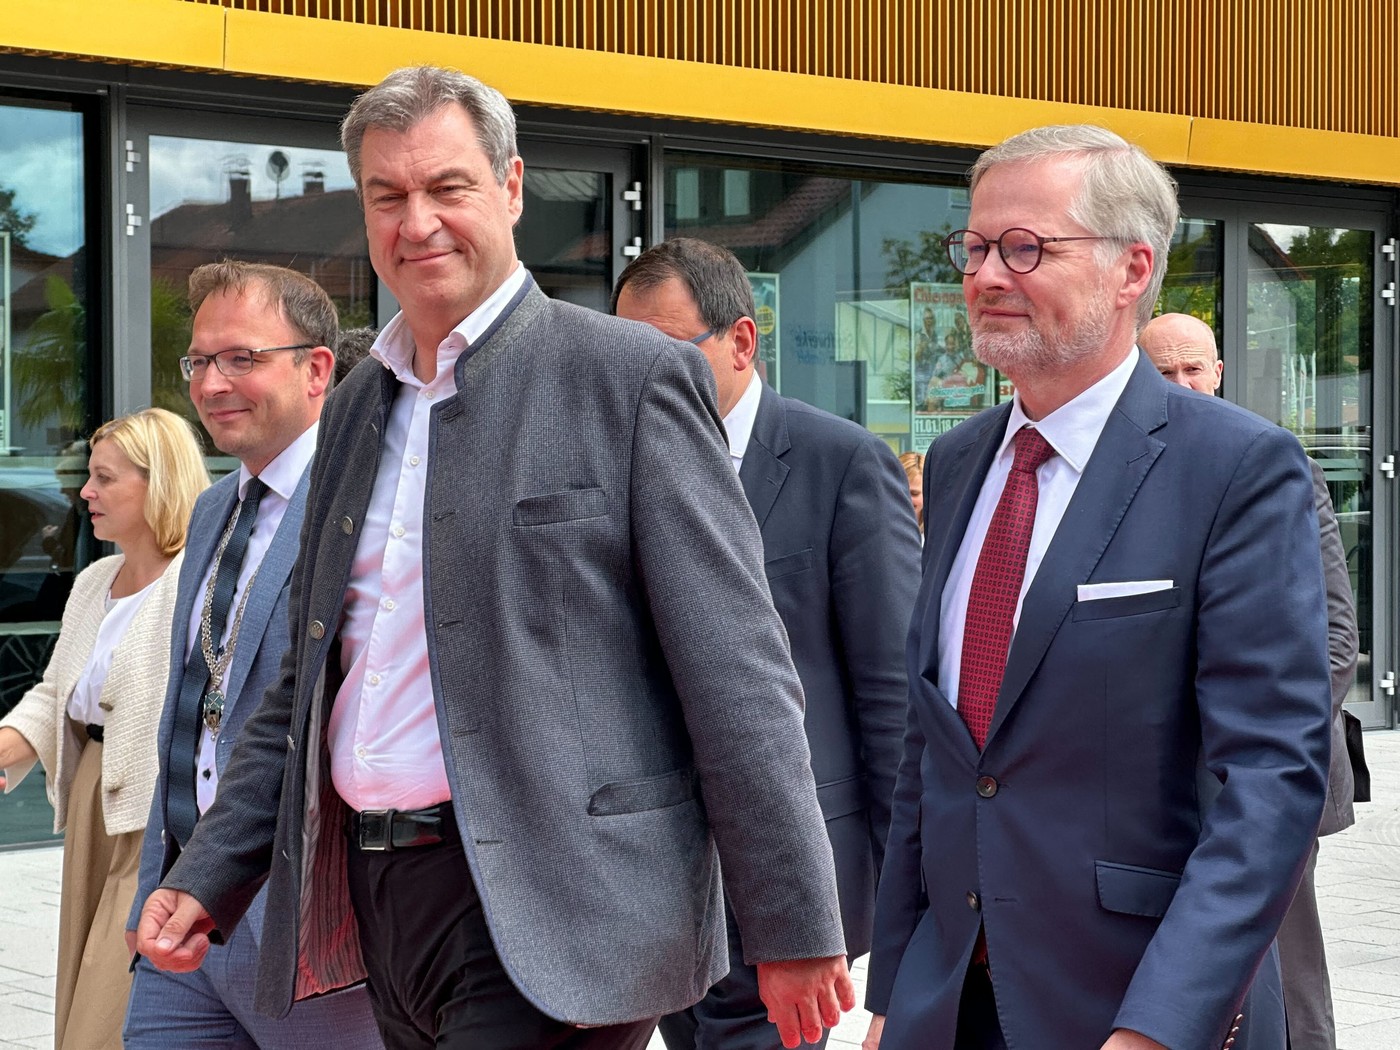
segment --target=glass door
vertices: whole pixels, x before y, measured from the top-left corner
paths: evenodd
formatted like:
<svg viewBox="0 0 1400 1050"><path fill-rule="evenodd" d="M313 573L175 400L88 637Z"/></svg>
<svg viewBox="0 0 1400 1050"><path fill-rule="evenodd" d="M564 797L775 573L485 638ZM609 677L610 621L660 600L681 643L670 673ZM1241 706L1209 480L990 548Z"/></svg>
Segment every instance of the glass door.
<svg viewBox="0 0 1400 1050"><path fill-rule="evenodd" d="M1382 296L1390 263L1382 253L1387 222L1384 211L1306 208L1287 202L1183 200L1183 229L1213 230L1214 248L1171 256L1179 275L1194 269L1195 280L1169 274L1165 309L1183 309L1189 302L1219 300L1219 312L1207 317L1219 334L1225 367L1223 395L1294 432L1325 473L1341 529L1357 610L1361 658L1347 707L1369 727L1389 726L1393 720L1396 661L1394 602L1395 489L1385 458L1394 451L1397 399L1394 392L1392 310ZM1219 254L1220 281L1203 278L1205 254Z"/></svg>
<svg viewBox="0 0 1400 1050"><path fill-rule="evenodd" d="M189 275L197 266L224 258L270 263L302 271L322 285L337 305L342 329L375 325L379 319L376 282L369 262L362 214L333 122L256 120L228 114L194 114L133 105L126 137L125 220L121 233L127 256L126 347L118 346L118 362L129 361L127 395L134 404L152 404L181 413L199 425L177 363L189 346L190 316L185 294ZM212 472L233 470L235 462L206 443Z"/></svg>
<svg viewBox="0 0 1400 1050"><path fill-rule="evenodd" d="M607 313L614 282L632 256L639 254L643 199L640 182L634 182L634 155L629 147L580 147L560 143L522 139L520 145L524 166L524 210L516 232L518 255L547 295Z"/></svg>

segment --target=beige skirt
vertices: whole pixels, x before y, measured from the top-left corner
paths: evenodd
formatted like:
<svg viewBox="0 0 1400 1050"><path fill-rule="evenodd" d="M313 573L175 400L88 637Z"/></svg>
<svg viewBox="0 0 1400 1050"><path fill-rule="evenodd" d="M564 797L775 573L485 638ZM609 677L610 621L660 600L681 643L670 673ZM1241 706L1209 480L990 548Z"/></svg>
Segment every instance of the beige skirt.
<svg viewBox="0 0 1400 1050"><path fill-rule="evenodd" d="M103 824L101 776L102 745L90 741L82 748L69 797L64 846L55 1004L55 1050L122 1050L121 1034L132 979L124 932L137 887L142 833L137 831L109 837Z"/></svg>

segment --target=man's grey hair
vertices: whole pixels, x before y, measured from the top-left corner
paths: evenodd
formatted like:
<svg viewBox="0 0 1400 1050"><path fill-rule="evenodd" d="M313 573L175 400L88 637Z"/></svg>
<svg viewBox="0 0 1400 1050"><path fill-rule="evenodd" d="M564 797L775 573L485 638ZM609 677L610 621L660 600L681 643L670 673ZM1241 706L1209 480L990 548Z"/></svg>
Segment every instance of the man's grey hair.
<svg viewBox="0 0 1400 1050"><path fill-rule="evenodd" d="M989 149L980 156L969 173L973 193L982 177L994 166L1062 157L1083 162L1084 174L1080 189L1069 209L1070 217L1095 235L1112 239L1098 246L1098 257L1104 265L1127 243L1145 242L1154 250L1153 277L1138 302L1138 325L1150 318L1165 276L1169 250L1179 213L1175 179L1139 147L1106 129L1091 125L1054 125L1027 130ZM1035 231L1054 236L1061 231ZM985 231L991 237L1000 231Z"/></svg>
<svg viewBox="0 0 1400 1050"><path fill-rule="evenodd" d="M687 288L707 329L719 333L727 331L742 317L754 318L755 308L752 288L743 265L735 255L727 249L696 238L677 237L656 245L631 262L620 276L613 293L611 310L616 313L618 299L624 287L630 285L635 292L646 292L675 277Z"/></svg>
<svg viewBox="0 0 1400 1050"><path fill-rule="evenodd" d="M515 116L509 103L499 91L457 70L431 66L416 66L397 69L356 99L341 125L341 138L357 193L361 190L361 148L364 135L372 127L402 134L447 105L458 104L464 108L474 124L479 142L499 183L504 184L510 173L511 162L517 155Z"/></svg>

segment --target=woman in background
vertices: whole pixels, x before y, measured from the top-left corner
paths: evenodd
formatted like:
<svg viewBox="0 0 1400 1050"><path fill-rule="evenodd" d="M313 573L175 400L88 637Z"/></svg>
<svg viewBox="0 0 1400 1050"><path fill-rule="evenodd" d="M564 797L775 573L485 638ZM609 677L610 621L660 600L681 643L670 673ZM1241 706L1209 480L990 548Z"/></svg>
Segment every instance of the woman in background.
<svg viewBox="0 0 1400 1050"><path fill-rule="evenodd" d="M898 458L906 473L912 502L918 524L922 535L924 529L923 506L923 478L924 458L922 454L912 451L908 451L901 454Z"/></svg>
<svg viewBox="0 0 1400 1050"><path fill-rule="evenodd" d="M41 761L48 776L47 794L55 810L54 832L65 832L55 1004L55 1050L118 1049L131 978L124 930L136 889L141 844L158 768L156 737L170 663L171 624L186 527L195 499L210 483L195 432L181 417L161 409L147 409L102 425L90 439L89 477L82 491L97 539L113 542L121 553L98 560L75 577L53 654L42 678L0 723L0 762L9 792Z"/></svg>

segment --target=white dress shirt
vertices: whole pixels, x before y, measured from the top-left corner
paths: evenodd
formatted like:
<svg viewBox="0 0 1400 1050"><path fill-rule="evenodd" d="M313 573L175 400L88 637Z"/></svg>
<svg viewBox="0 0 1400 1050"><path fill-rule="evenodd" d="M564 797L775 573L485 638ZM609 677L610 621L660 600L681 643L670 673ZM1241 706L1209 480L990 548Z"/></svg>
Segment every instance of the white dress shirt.
<svg viewBox="0 0 1400 1050"><path fill-rule="evenodd" d="M91 725L106 725L106 711L100 707L101 695L111 668L113 655L145 599L159 579L159 576L143 589L130 595L114 599L110 596L110 589L105 599L105 612L91 653L69 699L67 713L75 722Z"/></svg>
<svg viewBox="0 0 1400 1050"><path fill-rule="evenodd" d="M1024 425L1033 425L1057 453L1037 470L1038 500L1025 571L1013 620L1013 640L1023 601L1113 409L1121 397L1139 357L1135 346L1121 364L1092 386L1039 421L1031 421L1024 412L1019 395L1015 395L1003 438L986 476L942 594L939 640L939 683L949 702L956 708L966 612L976 566L990 524L1014 460L1013 438Z"/></svg>
<svg viewBox="0 0 1400 1050"><path fill-rule="evenodd" d="M456 394L454 369L460 353L485 333L524 284L528 272L519 264L503 284L447 336L437 349L437 373L425 384L414 374L414 341L401 313L381 333L370 353L395 374L401 384L387 420L378 468L351 571L340 628L343 679L328 724L332 780L339 795L353 810L419 809L450 800L451 790L442 753L428 657L423 578L423 517L427 478L430 411L439 400Z"/></svg>
<svg viewBox="0 0 1400 1050"><path fill-rule="evenodd" d="M731 458L736 472L741 468L746 448L750 441L761 399L762 382L755 371L751 376L743 394L723 419L723 424L727 437Z"/></svg>
<svg viewBox="0 0 1400 1050"><path fill-rule="evenodd" d="M270 462L257 477L268 487L259 502L255 526L249 538L222 635L217 641L216 650L227 643L242 598L256 569L260 566L284 517L289 501L314 455L319 423L311 426ZM214 736L207 727L202 727L197 761L196 792L198 808L201 816L214 801L218 782ZM212 559L202 578L192 610L187 633L186 661L204 661L200 639L200 633L204 599L214 568ZM245 497L252 475L245 466L240 466L238 492L240 501ZM240 697L239 702L257 703L261 697ZM287 639L270 639L268 644L283 645ZM224 689L228 671L217 686Z"/></svg>

